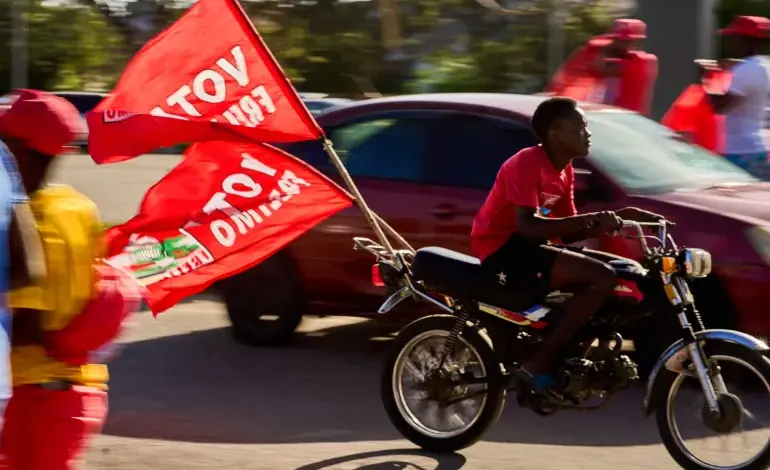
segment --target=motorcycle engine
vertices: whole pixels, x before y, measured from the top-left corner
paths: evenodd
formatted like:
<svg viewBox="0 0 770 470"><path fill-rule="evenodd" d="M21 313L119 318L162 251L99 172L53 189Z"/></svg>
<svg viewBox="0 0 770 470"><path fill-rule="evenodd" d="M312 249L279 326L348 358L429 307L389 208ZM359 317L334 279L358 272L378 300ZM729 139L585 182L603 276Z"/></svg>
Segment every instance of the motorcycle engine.
<svg viewBox="0 0 770 470"><path fill-rule="evenodd" d="M579 404L594 396L610 393L627 388L638 378L637 366L627 355L622 355L603 361L594 362L587 359L575 358L568 360L560 370L562 380L564 396L575 404Z"/></svg>

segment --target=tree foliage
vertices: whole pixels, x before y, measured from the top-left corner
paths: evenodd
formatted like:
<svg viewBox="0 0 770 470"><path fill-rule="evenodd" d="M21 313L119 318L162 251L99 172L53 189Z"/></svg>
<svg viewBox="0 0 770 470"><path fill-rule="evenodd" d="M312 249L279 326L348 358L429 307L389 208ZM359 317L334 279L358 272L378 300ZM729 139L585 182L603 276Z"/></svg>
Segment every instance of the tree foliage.
<svg viewBox="0 0 770 470"><path fill-rule="evenodd" d="M356 1L324 0L261 0L244 2L245 9L289 76L300 90L355 96L376 93L388 94L412 91L507 91L532 92L540 89L546 78L549 46L548 18L555 0L518 0L522 10L506 15L483 6L475 0L378 0ZM30 87L80 89L96 84L112 85L128 59L148 37L158 32L181 14L184 10L172 0L137 0L127 3L86 0L59 1L54 5L36 0L0 0L0 40L9 45L11 27L9 11L10 1L29 1ZM562 51L565 56L591 36L605 30L611 18L603 0L567 2ZM7 89L10 75L10 47L5 47L0 62L0 87Z"/></svg>

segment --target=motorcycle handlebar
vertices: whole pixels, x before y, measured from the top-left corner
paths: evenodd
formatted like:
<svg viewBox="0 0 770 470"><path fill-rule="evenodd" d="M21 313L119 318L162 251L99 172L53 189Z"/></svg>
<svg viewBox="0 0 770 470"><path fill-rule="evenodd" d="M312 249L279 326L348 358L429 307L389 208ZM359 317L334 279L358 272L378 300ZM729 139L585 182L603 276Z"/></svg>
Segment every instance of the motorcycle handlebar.
<svg viewBox="0 0 770 470"><path fill-rule="evenodd" d="M649 255L652 251L647 243L646 237L643 230L644 227L653 228L657 228L657 235L656 237L664 248L668 238L667 229L669 225L675 225L671 222L664 219L657 222L639 222L627 220L622 220L622 228L630 228L635 230L641 246L644 252Z"/></svg>

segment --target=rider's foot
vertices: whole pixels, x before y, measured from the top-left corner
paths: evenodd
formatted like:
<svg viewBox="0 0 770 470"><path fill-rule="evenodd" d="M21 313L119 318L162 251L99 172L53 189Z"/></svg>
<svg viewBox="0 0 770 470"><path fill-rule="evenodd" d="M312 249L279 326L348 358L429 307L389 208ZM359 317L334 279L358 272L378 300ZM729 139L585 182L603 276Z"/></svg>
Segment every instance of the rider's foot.
<svg viewBox="0 0 770 470"><path fill-rule="evenodd" d="M519 378L526 382L533 391L538 394L544 395L551 399L559 402L563 401L564 397L559 391L559 382L556 376L551 373L544 373L532 374L523 368L518 369Z"/></svg>

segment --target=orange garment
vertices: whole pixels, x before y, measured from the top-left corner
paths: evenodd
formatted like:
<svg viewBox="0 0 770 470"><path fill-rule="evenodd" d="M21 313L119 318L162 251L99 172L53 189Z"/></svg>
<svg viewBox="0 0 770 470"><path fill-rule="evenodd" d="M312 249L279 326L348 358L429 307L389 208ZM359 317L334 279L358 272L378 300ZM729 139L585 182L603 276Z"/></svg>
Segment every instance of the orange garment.
<svg viewBox="0 0 770 470"><path fill-rule="evenodd" d="M660 122L675 131L688 134L691 138L693 143L716 153L721 153L724 143L724 117L715 113L706 94L706 88L723 91L728 88L730 80L730 73L726 71L713 71L705 78L704 83L693 84L687 87L674 102Z"/></svg>

